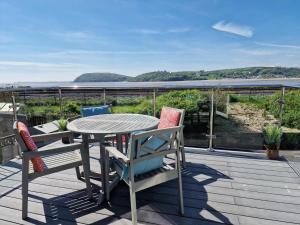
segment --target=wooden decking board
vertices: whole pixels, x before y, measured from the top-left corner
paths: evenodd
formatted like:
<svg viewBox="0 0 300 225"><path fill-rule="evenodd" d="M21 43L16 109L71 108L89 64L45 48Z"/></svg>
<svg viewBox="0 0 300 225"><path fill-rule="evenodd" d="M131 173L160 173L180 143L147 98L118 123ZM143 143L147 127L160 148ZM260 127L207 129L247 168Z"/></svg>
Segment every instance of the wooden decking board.
<svg viewBox="0 0 300 225"><path fill-rule="evenodd" d="M187 153L188 166L183 175L183 181L186 212L186 217L178 217L177 212L177 197L176 182L171 182L140 192L137 196L139 208L139 221L154 224L212 224L229 223L238 224L300 224L300 190L299 179L286 162L282 161L278 162L259 159L257 155L249 159L243 156L235 159L231 153L229 157L223 155L203 154L195 154ZM30 200L30 204L36 204L37 209L40 214L30 213L30 216L37 217L41 224L45 224L45 218L51 221L42 209L45 205L54 206L62 213L71 209L62 204L68 198L70 207L75 205L79 211L93 206L86 204L77 204L80 199L76 199L79 195L84 196L85 183L76 180L75 170L69 170L58 174L58 176L52 175L35 180L29 185L30 193L42 198L35 203L34 198ZM112 202L112 208L107 205L103 208L95 208L96 212L92 212L82 217L57 219L56 224L60 221L75 223L119 224L130 223L130 214L128 190L120 185L113 193ZM8 193L0 199L0 210L4 208L3 212L9 211L8 214L20 215L21 198L20 183L21 175L19 162L15 161L15 167L0 167L0 192ZM91 167L96 167L95 171L99 171L100 167L98 162L99 150L94 148L91 152ZM0 225L2 220L22 224L21 215L13 221L0 213ZM8 204L15 208L9 210ZM15 202L10 201L12 197ZM98 181L93 181L98 185Z"/></svg>
<svg viewBox="0 0 300 225"><path fill-rule="evenodd" d="M296 174L295 174L293 169L277 170L268 169L267 171L265 166L256 167L258 166L252 167L240 167L224 165L220 165L212 163L210 161L199 159L190 159L189 164L187 164L187 168L202 169L213 168L217 169L221 171L228 171L243 172L257 174L271 175L276 174L279 176L289 176L294 177L298 175ZM189 165L192 164L192 166Z"/></svg>
<svg viewBox="0 0 300 225"><path fill-rule="evenodd" d="M218 211L221 211L223 213L224 210L218 209ZM223 208L228 208L228 206L224 206L223 204ZM214 205L216 203L210 203L210 205ZM155 196L154 193L153 196ZM150 194L152 194L151 192ZM150 198L150 200L151 200L151 199ZM176 202L176 201L175 200L175 202ZM199 203L200 203L200 202L199 201ZM231 205L231 207L232 207L232 206ZM203 208L204 208L204 207L203 206ZM248 211L248 210L247 209L247 211ZM265 213L265 212L264 211L264 213ZM255 214L256 214L256 213L255 212ZM279 216L280 216L280 215L279 214ZM286 215L285 214L285 216L286 216Z"/></svg>

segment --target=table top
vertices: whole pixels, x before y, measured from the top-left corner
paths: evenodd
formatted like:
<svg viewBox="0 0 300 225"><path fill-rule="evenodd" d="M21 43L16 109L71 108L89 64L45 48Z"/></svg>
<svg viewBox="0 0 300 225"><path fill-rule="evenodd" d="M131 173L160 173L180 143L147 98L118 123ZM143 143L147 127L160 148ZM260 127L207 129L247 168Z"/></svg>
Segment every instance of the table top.
<svg viewBox="0 0 300 225"><path fill-rule="evenodd" d="M77 119L68 124L68 130L78 133L91 134L111 134L126 133L130 133L134 131L143 130L148 130L156 128L159 122L157 118L150 116L138 114L105 114L101 115L86 117Z"/></svg>

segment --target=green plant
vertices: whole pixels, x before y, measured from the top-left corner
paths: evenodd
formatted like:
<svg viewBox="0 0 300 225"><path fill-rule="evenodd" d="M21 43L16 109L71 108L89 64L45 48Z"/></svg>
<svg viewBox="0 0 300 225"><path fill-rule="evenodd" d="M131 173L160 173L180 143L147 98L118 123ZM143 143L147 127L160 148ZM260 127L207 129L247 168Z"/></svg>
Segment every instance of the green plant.
<svg viewBox="0 0 300 225"><path fill-rule="evenodd" d="M279 149L281 141L282 133L282 128L276 125L270 124L263 129L264 140L265 144L268 149L277 150Z"/></svg>
<svg viewBox="0 0 300 225"><path fill-rule="evenodd" d="M184 90L182 91L172 91L168 93L164 94L161 95L157 97L157 110L159 110L160 111L163 106L167 106L182 109L184 109L189 113L195 112L200 109L198 103L205 100L205 95L201 92L198 90Z"/></svg>
<svg viewBox="0 0 300 225"><path fill-rule="evenodd" d="M58 120L56 126L58 127L59 131L66 131L67 129L68 121L65 119L62 118Z"/></svg>

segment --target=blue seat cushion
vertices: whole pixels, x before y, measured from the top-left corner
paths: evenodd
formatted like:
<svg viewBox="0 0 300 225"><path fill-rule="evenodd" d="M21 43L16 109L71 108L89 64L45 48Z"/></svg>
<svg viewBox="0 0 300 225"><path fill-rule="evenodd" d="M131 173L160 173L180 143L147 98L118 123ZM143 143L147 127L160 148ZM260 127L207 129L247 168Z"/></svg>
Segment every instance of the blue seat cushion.
<svg viewBox="0 0 300 225"><path fill-rule="evenodd" d="M157 156L153 158L135 163L133 170L134 170L134 176L139 175L159 168L163 166L163 160L164 156ZM167 143L165 141L159 138L154 136L155 137L151 137L145 139L144 141L146 141L146 139L148 139L148 141L145 145L149 151L148 147L149 148L154 150L162 146ZM128 167L118 162L115 163L122 171L121 179L128 179ZM140 152L140 156L142 156L148 154L146 151L143 151L143 145ZM171 134L167 133L166 132L166 136Z"/></svg>
<svg viewBox="0 0 300 225"><path fill-rule="evenodd" d="M85 107L81 108L81 116L84 117L94 116L97 115L108 114L112 113L110 111L110 109L108 105L103 105L105 106L89 107Z"/></svg>

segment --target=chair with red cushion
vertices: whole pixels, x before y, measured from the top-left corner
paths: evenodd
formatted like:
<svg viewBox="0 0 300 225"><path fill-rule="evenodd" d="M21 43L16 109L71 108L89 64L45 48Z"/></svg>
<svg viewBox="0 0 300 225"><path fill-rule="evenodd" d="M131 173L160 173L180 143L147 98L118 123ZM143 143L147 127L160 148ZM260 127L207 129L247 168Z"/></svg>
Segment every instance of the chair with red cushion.
<svg viewBox="0 0 300 225"><path fill-rule="evenodd" d="M74 143L73 138L73 134L70 132L61 132L31 136L26 125L21 122L15 122L13 126L14 132L16 136L16 139L22 151L22 217L23 219L27 218L28 212L28 191L29 181L30 181L38 177L68 169L75 168L78 174L79 166L83 166L88 195L88 197L91 197L91 187L89 177L88 157L81 143ZM34 142L47 141L53 141L61 139L63 137L68 137L71 144L54 147L46 146L42 148L38 148ZM78 152L80 149L80 155Z"/></svg>
<svg viewBox="0 0 300 225"><path fill-rule="evenodd" d="M183 127L184 118L185 114L185 110L183 109L178 109L164 106L161 111L160 120L160 122L158 126L159 129L169 128L178 126L182 126ZM181 131L179 135L180 135L179 140L180 140L180 144L179 148L181 153L182 164L185 168L185 159L184 140L183 131Z"/></svg>

